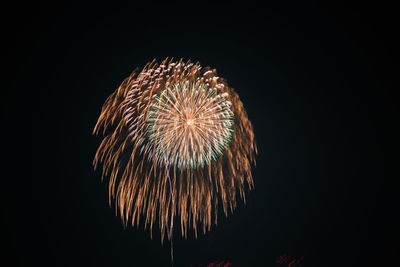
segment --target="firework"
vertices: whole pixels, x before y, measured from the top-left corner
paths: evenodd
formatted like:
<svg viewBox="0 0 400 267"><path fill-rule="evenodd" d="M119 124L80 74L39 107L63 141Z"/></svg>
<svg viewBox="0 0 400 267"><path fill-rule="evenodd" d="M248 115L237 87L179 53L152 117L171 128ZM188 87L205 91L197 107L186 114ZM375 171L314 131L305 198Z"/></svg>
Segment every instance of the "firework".
<svg viewBox="0 0 400 267"><path fill-rule="evenodd" d="M253 189L251 165L255 163L254 155L257 151L252 126L237 93L229 87L224 79L217 76L215 69L203 68L197 63L170 60L166 59L159 65L155 60L149 63L141 70L135 70L105 102L94 130L94 134L101 133L105 136L98 149L94 159L94 168L102 163L102 177L109 176L109 201L115 200L116 207L125 225L130 221L133 225L138 225L142 217L146 228L150 226L150 233L157 220L161 231L162 240L166 237L171 238L173 218L179 217L182 236L187 237L188 229L194 229L196 237L200 224L204 233L217 221L218 207L221 205L226 216L235 209L239 196L244 202L246 188Z"/></svg>

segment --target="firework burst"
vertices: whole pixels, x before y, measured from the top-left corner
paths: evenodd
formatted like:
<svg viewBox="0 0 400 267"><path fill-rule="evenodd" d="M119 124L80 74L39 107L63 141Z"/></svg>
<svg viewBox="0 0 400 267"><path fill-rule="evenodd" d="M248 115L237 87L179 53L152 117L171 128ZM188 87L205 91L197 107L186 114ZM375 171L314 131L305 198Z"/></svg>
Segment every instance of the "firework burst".
<svg viewBox="0 0 400 267"><path fill-rule="evenodd" d="M163 241L165 234L171 239L173 217L177 216L180 220L182 235L186 237L189 229L193 228L197 237L197 225L201 225L204 233L209 230L213 222L217 224L217 206L221 205L226 216L235 209L238 197L245 200L245 188L253 188L251 168L256 150L255 140L252 125L236 92L228 86L225 80L217 75L215 69L203 68L197 63L170 60L166 59L159 65L155 60L149 63L141 70L135 70L105 102L94 130L94 134L101 133L105 136L98 149L94 159L94 168L102 163L102 177L109 176L109 197L110 203L115 199L117 209L125 225L131 220L132 225L138 225L141 217L145 219L145 227L150 226L151 231L154 223L158 220Z"/></svg>

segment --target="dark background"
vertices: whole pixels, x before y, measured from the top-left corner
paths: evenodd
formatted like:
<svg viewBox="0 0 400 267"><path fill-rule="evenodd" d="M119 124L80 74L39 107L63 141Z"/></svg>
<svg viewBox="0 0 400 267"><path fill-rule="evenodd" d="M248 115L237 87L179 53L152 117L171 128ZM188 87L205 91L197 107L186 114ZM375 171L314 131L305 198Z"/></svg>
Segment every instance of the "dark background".
<svg viewBox="0 0 400 267"><path fill-rule="evenodd" d="M91 164L95 151L101 140L91 134L104 101L132 70L155 58L159 60L169 57L189 59L215 68L239 94L253 123L259 147L257 165L254 169L255 190L249 193L247 205L241 204L233 214L196 240L192 234L187 241L175 234L175 266L189 266L193 263L206 264L216 260L230 261L235 266L276 266L275 260L285 253L296 258L304 256L303 266L386 266L397 253L391 243L394 238L394 219L398 209L394 204L394 186L391 165L398 161L392 152L394 129L398 122L394 82L398 75L394 68L395 37L398 33L393 24L397 21L394 6L351 5L313 6L286 2L281 6L252 4L246 1L240 4L221 4L201 2L174 4L137 3L121 4L110 1L106 4L51 3L17 4L2 10L9 18L3 18L4 64L11 73L3 80L8 86L2 90L2 118L6 159L2 174L4 233L5 251L13 266L170 266L169 242L161 246L159 232L155 229L153 241L143 227L124 229L120 220L108 205L107 184L100 181L100 173L93 171Z"/></svg>

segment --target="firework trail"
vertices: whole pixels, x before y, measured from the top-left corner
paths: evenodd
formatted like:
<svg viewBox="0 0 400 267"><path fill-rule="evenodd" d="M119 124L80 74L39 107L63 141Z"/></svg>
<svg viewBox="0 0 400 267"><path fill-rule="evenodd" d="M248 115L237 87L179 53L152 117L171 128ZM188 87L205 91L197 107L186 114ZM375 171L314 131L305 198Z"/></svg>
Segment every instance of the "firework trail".
<svg viewBox="0 0 400 267"><path fill-rule="evenodd" d="M115 200L116 208L126 226L130 220L132 225L139 225L140 218L144 219L145 228L150 227L150 234L157 219L161 232L161 241L166 237L172 239L173 217L180 219L181 234L186 238L189 229L193 229L197 238L198 226L202 228L203 233L210 229L212 222L217 224L217 207L221 205L226 216L235 209L238 197L245 201L245 190L253 188L251 164L255 164L254 156L257 151L253 129L237 93L229 87L224 79L217 76L215 69L203 68L197 63L170 60L166 59L159 65L155 60L149 63L141 70L135 70L105 102L93 133L105 136L98 149L93 162L95 169L102 164L102 177L109 176L109 201Z"/></svg>

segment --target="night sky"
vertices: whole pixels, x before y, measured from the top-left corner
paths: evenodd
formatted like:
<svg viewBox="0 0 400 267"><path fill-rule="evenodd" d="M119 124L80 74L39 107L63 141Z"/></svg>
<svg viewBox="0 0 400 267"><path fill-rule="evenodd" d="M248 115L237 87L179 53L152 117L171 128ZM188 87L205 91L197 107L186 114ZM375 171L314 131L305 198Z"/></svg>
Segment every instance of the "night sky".
<svg viewBox="0 0 400 267"><path fill-rule="evenodd" d="M37 2L26 5L19 3L3 10L11 19L2 19L4 41L7 45L3 63L12 72L3 79L2 112L3 152L7 157L2 174L2 216L6 258L15 266L170 266L170 243L160 244L160 233L158 229L153 230L153 241L144 226L124 228L113 206L109 207L107 182L101 182L100 172L92 170L92 159L102 139L91 134L105 100L136 67L142 67L154 58L160 61L167 57L188 59L216 69L239 94L253 124L259 150L254 174L255 190L248 193L247 203L239 205L235 212L196 240L192 233L186 241L175 231L175 267L188 267L192 264L206 265L215 261L231 262L232 266L287 267L288 263L275 263L283 253L297 259L303 256L302 266L387 266L396 253L391 243L394 238L394 219L398 209L394 204L393 164L398 162L393 152L394 129L398 122L394 83L398 76L394 69L395 38L398 33L394 26L397 14L392 6L354 5L314 6L285 3L281 6L250 4L247 0L240 4L221 4L200 2L175 4L135 3L125 4L109 3L82 4Z"/></svg>

